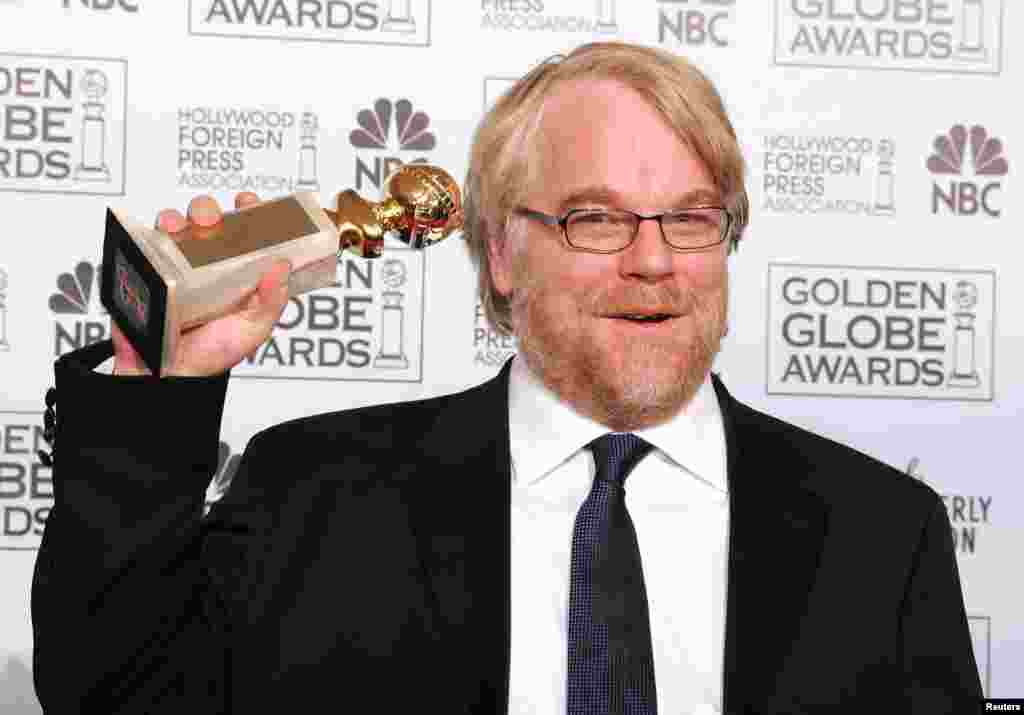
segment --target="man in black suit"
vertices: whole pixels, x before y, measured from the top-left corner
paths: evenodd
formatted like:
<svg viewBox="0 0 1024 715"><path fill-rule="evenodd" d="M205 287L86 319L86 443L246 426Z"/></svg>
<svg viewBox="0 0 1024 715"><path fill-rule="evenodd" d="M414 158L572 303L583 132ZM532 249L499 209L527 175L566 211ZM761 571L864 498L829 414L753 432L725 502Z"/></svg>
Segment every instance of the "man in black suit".
<svg viewBox="0 0 1024 715"><path fill-rule="evenodd" d="M517 336L520 353L491 381L460 394L310 417L278 425L252 438L229 493L201 520L203 493L214 468L228 370L266 339L286 300L286 265L272 269L244 310L185 335L169 378L153 379L121 336L61 358L56 368L59 415L55 502L40 549L33 592L37 689L45 709L55 712L256 712L309 702L345 711L768 713L867 712L972 713L980 692L945 510L933 490L863 455L736 403L710 369L726 327L729 248L744 234L748 205L736 136L713 86L685 60L653 49L607 44L587 46L532 71L503 96L477 129L467 181L467 245L480 270L481 295L492 324ZM618 463L600 447L609 431L642 445L624 500L608 476ZM219 220L216 205L205 196L192 202L188 218L166 211L158 221L168 231ZM98 405L125 418L114 425L96 419ZM115 352L115 376L93 372Z"/></svg>

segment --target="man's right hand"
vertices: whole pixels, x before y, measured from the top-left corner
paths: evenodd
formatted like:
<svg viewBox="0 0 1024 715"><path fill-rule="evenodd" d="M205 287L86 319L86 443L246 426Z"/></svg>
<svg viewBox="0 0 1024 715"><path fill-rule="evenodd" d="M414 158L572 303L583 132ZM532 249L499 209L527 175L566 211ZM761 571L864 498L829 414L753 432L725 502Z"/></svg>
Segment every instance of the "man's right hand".
<svg viewBox="0 0 1024 715"><path fill-rule="evenodd" d="M262 277L255 290L237 311L184 332L178 342L178 347L165 374L181 376L206 376L218 374L230 369L254 352L268 339L288 300L288 279L291 267L287 260L276 261ZM221 221L222 211L215 199L204 195L194 198L189 204L187 217L172 209L160 211L156 223L156 229L174 234L189 226L211 227ZM150 370L117 326L112 323L111 330L115 351L114 374L119 375L151 375ZM258 197L249 191L236 195L235 208L243 209L260 203Z"/></svg>

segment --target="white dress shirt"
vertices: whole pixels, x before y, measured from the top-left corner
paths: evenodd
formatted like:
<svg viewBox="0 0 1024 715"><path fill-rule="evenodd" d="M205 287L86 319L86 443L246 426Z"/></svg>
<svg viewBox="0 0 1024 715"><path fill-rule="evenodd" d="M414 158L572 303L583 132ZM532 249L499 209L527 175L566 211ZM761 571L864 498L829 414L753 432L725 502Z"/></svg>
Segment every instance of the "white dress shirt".
<svg viewBox="0 0 1024 715"><path fill-rule="evenodd" d="M625 484L626 504L637 531L648 601L653 645L658 712L668 715L710 715L721 711L727 556L728 512L725 441L721 413L710 379L706 379L686 411L665 424L635 432L656 447L629 474ZM583 447L609 429L573 411L544 386L518 356L511 366L509 403L512 468L511 505L511 619L510 714L564 715L566 708L567 670L567 624L570 578L571 543L577 511L589 493L595 474L593 456Z"/></svg>

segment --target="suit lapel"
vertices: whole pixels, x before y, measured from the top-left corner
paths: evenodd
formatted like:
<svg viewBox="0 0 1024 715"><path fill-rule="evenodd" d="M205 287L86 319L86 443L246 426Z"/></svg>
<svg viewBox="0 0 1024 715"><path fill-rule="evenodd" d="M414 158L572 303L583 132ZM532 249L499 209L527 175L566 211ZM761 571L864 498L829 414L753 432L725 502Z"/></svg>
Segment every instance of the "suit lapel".
<svg viewBox="0 0 1024 715"><path fill-rule="evenodd" d="M508 704L510 625L510 453L508 419L509 361L494 379L447 402L425 429L416 451L421 460L408 468L416 470L410 511L420 550L420 559L437 623L434 636L451 656L453 702L466 703L470 712L506 712ZM826 507L801 481L815 468L799 459L789 445L772 439L771 419L735 401L713 375L725 427L730 498L730 530L724 666L724 712L742 711L743 703L773 696L775 682L797 637L817 571L827 521Z"/></svg>
<svg viewBox="0 0 1024 715"><path fill-rule="evenodd" d="M446 402L431 425L426 425L417 453L422 460L409 468L416 470L414 501L410 508L423 571L433 602L431 606L438 624L433 633L452 659L445 665L453 675L448 682L454 703L466 703L469 712L497 713L507 711L510 643L510 489L511 479L508 419L508 389L510 360L495 378Z"/></svg>
<svg viewBox="0 0 1024 715"><path fill-rule="evenodd" d="M775 684L797 639L817 573L826 526L827 509L815 495L801 484L812 468L794 455L790 445L772 439L771 419L735 402L715 375L713 381L722 411L726 434L730 499L730 522L727 609L725 641L723 712L744 712L743 703L765 702L775 694Z"/></svg>

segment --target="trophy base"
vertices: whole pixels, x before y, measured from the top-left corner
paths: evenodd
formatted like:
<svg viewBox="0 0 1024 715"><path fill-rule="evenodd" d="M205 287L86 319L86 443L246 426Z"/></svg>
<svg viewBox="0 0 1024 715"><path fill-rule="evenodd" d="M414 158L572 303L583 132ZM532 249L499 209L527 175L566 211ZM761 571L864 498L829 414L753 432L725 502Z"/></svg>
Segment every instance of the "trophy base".
<svg viewBox="0 0 1024 715"><path fill-rule="evenodd" d="M301 193L224 215L222 222L209 229L195 229L199 235L176 236L177 241L165 233L128 223L108 209L104 242L100 300L154 375L161 375L174 357L179 336L185 330L236 310L251 294L274 260L288 259L294 267L288 281L290 296L335 283L338 241L337 230L310 194Z"/></svg>
<svg viewBox="0 0 1024 715"><path fill-rule="evenodd" d="M389 18L383 22L381 27L382 31L408 34L412 34L416 32L416 24L414 18Z"/></svg>
<svg viewBox="0 0 1024 715"><path fill-rule="evenodd" d="M987 62L989 58L987 48L983 47L972 47L962 45L958 46L955 54L955 58L960 61L969 62Z"/></svg>
<svg viewBox="0 0 1024 715"><path fill-rule="evenodd" d="M74 181L110 183L111 178L110 171L106 166L90 167L80 165L75 168L74 177Z"/></svg>
<svg viewBox="0 0 1024 715"><path fill-rule="evenodd" d="M297 181L296 186L297 191L319 192L320 188L319 180L305 180L301 179Z"/></svg>
<svg viewBox="0 0 1024 715"><path fill-rule="evenodd" d="M616 22L602 22L600 21L595 24L595 31L606 34L613 34L618 33L619 27Z"/></svg>
<svg viewBox="0 0 1024 715"><path fill-rule="evenodd" d="M948 387L963 388L975 388L979 387L981 383L980 378L977 374L954 374L948 378L946 383Z"/></svg>
<svg viewBox="0 0 1024 715"><path fill-rule="evenodd" d="M10 346L8 342L6 341L0 341L0 352L6 352L10 351Z"/></svg>
<svg viewBox="0 0 1024 715"><path fill-rule="evenodd" d="M392 369L407 369L409 365L408 359L403 355L390 355L380 354L373 360L373 368Z"/></svg>
<svg viewBox="0 0 1024 715"><path fill-rule="evenodd" d="M876 205L872 207L871 214L877 216L892 216L895 212L895 207L892 205Z"/></svg>
<svg viewBox="0 0 1024 715"><path fill-rule="evenodd" d="M175 324L174 317L168 314L173 311L177 280L165 280L158 267L160 259L155 256L148 256L113 212L108 209L101 267L100 298L101 303L152 372L158 376L172 353L166 337Z"/></svg>

